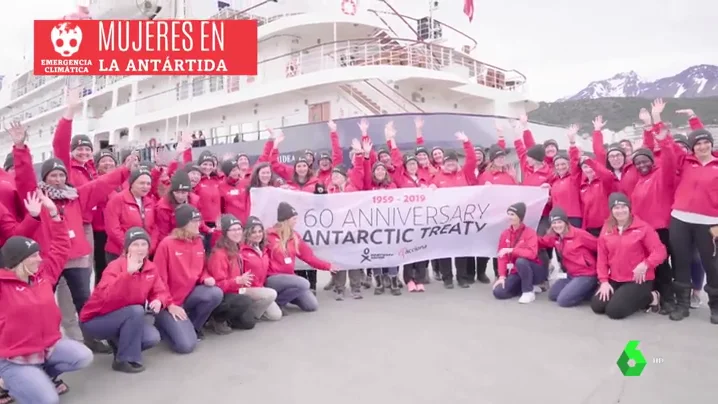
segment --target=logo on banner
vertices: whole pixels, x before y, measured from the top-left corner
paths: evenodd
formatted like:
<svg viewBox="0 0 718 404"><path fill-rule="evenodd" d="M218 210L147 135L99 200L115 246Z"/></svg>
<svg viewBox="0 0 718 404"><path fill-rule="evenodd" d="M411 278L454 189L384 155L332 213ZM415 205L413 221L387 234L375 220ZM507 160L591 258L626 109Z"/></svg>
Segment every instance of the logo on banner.
<svg viewBox="0 0 718 404"><path fill-rule="evenodd" d="M361 263L370 262L377 260L382 260L393 256L395 254L387 253L371 253L371 250L369 248L365 248L362 252L361 257Z"/></svg>
<svg viewBox="0 0 718 404"><path fill-rule="evenodd" d="M405 248L401 248L398 253L398 255L402 258L404 258L427 248L426 244L423 245L414 247Z"/></svg>
<svg viewBox="0 0 718 404"><path fill-rule="evenodd" d="M34 22L34 75L230 75L234 76L245 75L253 76L257 74L257 22L252 20L86 20L38 20Z"/></svg>

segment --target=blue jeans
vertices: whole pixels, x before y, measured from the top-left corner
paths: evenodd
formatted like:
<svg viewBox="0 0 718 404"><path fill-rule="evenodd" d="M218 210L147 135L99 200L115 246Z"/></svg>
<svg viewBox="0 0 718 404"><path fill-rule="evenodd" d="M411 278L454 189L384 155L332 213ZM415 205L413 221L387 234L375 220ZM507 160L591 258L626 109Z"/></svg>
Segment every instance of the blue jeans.
<svg viewBox="0 0 718 404"><path fill-rule="evenodd" d="M581 276L579 277L571 277L557 280L552 286L549 291L549 300L557 302L560 307L573 307L591 299L596 290L598 282L596 276Z"/></svg>
<svg viewBox="0 0 718 404"><path fill-rule="evenodd" d="M60 400L52 380L63 373L76 371L88 367L93 361L93 353L82 343L69 339L62 338L56 344L51 354L42 365L23 365L0 359L0 377L5 382L5 387L13 398L19 403L44 404L57 404Z"/></svg>
<svg viewBox="0 0 718 404"><path fill-rule="evenodd" d="M117 347L116 361L142 363L142 352L158 344L161 338L158 330L152 325L146 322L144 306L139 305L131 305L92 319L81 325L82 330L93 338L106 340L114 342Z"/></svg>
<svg viewBox="0 0 718 404"><path fill-rule="evenodd" d="M89 298L90 294L91 268L67 268L63 270L62 275L66 281L72 297L73 303L78 314L80 313L83 306Z"/></svg>
<svg viewBox="0 0 718 404"><path fill-rule="evenodd" d="M297 305L301 310L310 312L318 310L318 301L310 289L310 284L308 280L297 275L281 274L276 274L268 277L265 282L265 286L269 288L274 289L277 293L276 304L283 307L290 303Z"/></svg>
<svg viewBox="0 0 718 404"><path fill-rule="evenodd" d="M188 320L175 320L166 308L156 315L155 320L155 325L159 331L162 339L167 341L173 351L177 353L184 354L191 353L196 347L198 338L196 333L201 330L213 311L221 302L224 296L222 290L215 286L211 287L203 285L197 285L185 300L182 306L186 312Z"/></svg>
<svg viewBox="0 0 718 404"><path fill-rule="evenodd" d="M514 264L517 272L509 275L506 279L503 287L499 286L493 289L494 297L498 299L510 299L518 296L524 293L533 292L533 285L538 285L546 281L548 277L548 268L542 264L527 260L523 258L518 258Z"/></svg>

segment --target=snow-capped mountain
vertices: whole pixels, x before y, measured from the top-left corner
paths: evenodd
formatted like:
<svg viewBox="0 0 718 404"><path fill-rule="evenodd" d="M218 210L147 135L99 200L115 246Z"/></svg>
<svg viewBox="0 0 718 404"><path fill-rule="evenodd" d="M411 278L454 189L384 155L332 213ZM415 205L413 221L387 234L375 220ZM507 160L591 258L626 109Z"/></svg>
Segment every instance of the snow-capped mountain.
<svg viewBox="0 0 718 404"><path fill-rule="evenodd" d="M692 98L718 96L718 65L695 65L673 76L653 81L644 80L634 71L618 74L608 79L592 82L585 88L573 96L564 98L558 101L592 99L611 97L631 97L654 98L662 97L669 98Z"/></svg>

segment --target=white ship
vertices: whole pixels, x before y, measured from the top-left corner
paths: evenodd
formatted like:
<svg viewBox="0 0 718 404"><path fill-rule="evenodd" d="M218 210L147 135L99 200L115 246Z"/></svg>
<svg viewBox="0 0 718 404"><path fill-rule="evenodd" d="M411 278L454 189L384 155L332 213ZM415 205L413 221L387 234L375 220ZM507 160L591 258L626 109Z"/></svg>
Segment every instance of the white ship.
<svg viewBox="0 0 718 404"><path fill-rule="evenodd" d="M526 98L526 77L517 71L495 66L481 58L477 40L470 35L469 21L463 10L463 0L252 0L90 0L90 17L97 19L181 18L254 19L259 21L258 76L190 77L110 76L85 77L69 81L84 88L83 113L74 120L74 134L88 134L98 147L172 143L178 130L202 131L209 145L235 141L248 142L267 137L264 128L283 127L350 117L392 114L449 113L515 117L537 106ZM51 141L56 123L63 111L63 88L69 80L64 77L33 76L29 60L27 70L6 76L0 99L0 125L18 119L28 129L35 162L51 157ZM9 150L8 139L2 139L2 150Z"/></svg>

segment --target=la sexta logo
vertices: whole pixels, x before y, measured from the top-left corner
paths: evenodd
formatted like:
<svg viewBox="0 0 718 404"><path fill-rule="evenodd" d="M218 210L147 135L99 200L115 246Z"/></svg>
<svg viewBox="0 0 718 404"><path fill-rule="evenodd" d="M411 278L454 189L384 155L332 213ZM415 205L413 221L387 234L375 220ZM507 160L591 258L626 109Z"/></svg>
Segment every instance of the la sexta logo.
<svg viewBox="0 0 718 404"><path fill-rule="evenodd" d="M68 22L64 22L56 25L51 32L50 39L56 52L63 57L70 57L79 51L83 37L83 33L80 27Z"/></svg>
<svg viewBox="0 0 718 404"><path fill-rule="evenodd" d="M404 258L417 252L423 250L427 248L427 247L426 243L425 245L407 248L405 247L400 249L398 253L398 255L402 258Z"/></svg>

